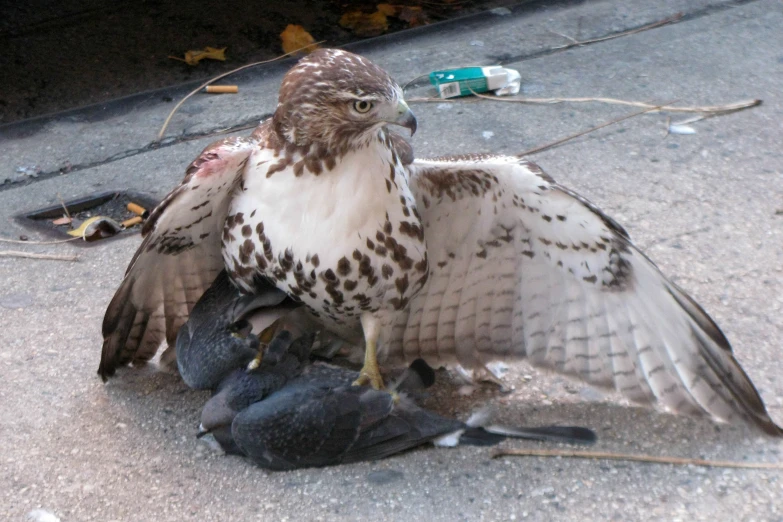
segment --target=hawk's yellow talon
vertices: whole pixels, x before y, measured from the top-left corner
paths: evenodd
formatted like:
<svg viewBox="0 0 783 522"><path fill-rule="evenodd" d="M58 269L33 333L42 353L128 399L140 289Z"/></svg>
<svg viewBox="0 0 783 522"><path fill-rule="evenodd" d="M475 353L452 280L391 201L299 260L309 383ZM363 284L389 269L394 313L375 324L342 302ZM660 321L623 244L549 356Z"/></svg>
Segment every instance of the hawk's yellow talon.
<svg viewBox="0 0 783 522"><path fill-rule="evenodd" d="M383 390L385 386L382 377L378 371L372 372L367 370L363 368L360 373L359 377L354 381L353 386L364 386L368 385L377 390Z"/></svg>
<svg viewBox="0 0 783 522"><path fill-rule="evenodd" d="M249 362L246 369L249 371L257 369L261 364L264 355L265 345L260 345L258 352L255 358Z"/></svg>
<svg viewBox="0 0 783 522"><path fill-rule="evenodd" d="M378 390L382 390L385 388L382 376L381 376L377 360L376 345L375 340L367 340L366 344L365 359L364 364L361 370L358 379L352 384L356 386L369 385Z"/></svg>

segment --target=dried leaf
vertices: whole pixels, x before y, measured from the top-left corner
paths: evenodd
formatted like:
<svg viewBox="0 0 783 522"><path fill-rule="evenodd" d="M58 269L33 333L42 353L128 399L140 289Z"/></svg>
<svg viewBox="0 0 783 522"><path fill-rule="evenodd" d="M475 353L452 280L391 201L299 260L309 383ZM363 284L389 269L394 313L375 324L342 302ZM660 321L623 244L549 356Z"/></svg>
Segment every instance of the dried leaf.
<svg viewBox="0 0 783 522"><path fill-rule="evenodd" d="M397 18L408 23L409 27L415 27L428 24L429 20L425 12L418 6L402 6L402 7L397 15Z"/></svg>
<svg viewBox="0 0 783 522"><path fill-rule="evenodd" d="M86 220L76 229L67 231L68 234L75 237L80 237L89 242L113 236L123 230L122 226L118 223L110 218L103 216L96 216Z"/></svg>
<svg viewBox="0 0 783 522"><path fill-rule="evenodd" d="M383 3L376 6L378 11L382 12L385 16L395 16L397 12L397 6L392 5Z"/></svg>
<svg viewBox="0 0 783 522"><path fill-rule="evenodd" d="M284 53L290 53L301 49L303 50L301 52L305 54L311 52L317 48L317 46L311 46L306 49L302 48L314 43L315 39L300 25L289 24L280 35L282 46Z"/></svg>
<svg viewBox="0 0 783 522"><path fill-rule="evenodd" d="M383 12L379 10L371 14L367 14L360 11L355 11L344 14L339 21L339 25L351 31L356 35L362 37L369 37L381 35L388 30L388 24L387 15Z"/></svg>
<svg viewBox="0 0 783 522"><path fill-rule="evenodd" d="M205 47L204 50L190 50L185 53L184 58L185 59L173 56L169 56L169 58L181 61L183 61L192 66L197 65L202 59L209 59L222 61L226 60L225 54L226 48L221 48Z"/></svg>

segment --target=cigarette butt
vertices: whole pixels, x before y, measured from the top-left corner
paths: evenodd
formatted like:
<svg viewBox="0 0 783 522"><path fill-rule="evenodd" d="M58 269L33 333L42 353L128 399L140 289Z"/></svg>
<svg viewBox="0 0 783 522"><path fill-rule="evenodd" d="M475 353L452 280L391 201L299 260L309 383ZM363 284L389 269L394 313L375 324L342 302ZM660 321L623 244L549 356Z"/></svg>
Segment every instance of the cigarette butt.
<svg viewBox="0 0 783 522"><path fill-rule="evenodd" d="M136 216L134 217L129 219L122 222L121 226L126 229L138 224L142 223L143 220L141 216Z"/></svg>
<svg viewBox="0 0 783 522"><path fill-rule="evenodd" d="M59 218L52 221L52 224L56 226L64 225L69 224L73 221L70 217L65 216L60 218Z"/></svg>
<svg viewBox="0 0 783 522"><path fill-rule="evenodd" d="M205 88L205 93L219 94L234 93L238 93L238 85L210 85Z"/></svg>
<svg viewBox="0 0 783 522"><path fill-rule="evenodd" d="M150 215L148 211L139 205L129 201L126 208L130 211L144 219Z"/></svg>

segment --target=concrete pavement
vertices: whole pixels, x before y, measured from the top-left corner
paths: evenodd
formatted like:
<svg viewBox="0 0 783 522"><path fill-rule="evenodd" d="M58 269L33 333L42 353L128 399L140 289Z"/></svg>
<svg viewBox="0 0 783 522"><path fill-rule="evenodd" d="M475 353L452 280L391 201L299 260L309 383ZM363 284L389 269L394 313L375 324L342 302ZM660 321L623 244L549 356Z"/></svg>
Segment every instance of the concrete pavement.
<svg viewBox="0 0 783 522"><path fill-rule="evenodd" d="M95 520L482 520L783 520L783 482L780 471L733 470L563 459L490 459L489 449L424 449L375 463L269 474L238 458L218 456L193 437L206 394L189 391L177 377L148 368L125 371L105 386L95 374L100 352L102 315L139 241L138 237L92 246L0 244L0 249L80 255L80 263L0 258L0 419L0 519L19 520L35 508L47 509L65 522ZM554 178L588 197L621 222L662 269L696 298L724 330L778 423L783 421L782 343L783 325L783 5L774 0L737 2L671 0L656 2L611 0L497 12L351 46L391 72L401 82L449 65L502 63L521 71L524 96L602 96L659 103L677 100L680 105L712 105L760 97L761 107L693 123L694 135L666 135L667 115L677 122L688 116L651 114L631 119L532 157ZM270 115L286 62L238 76L239 96L201 97L189 101L174 120L162 147L149 146L171 106L159 91L88 109L0 128L1 171L0 210L5 226L1 237L47 239L15 224L12 215L92 192L128 188L163 197L181 178L186 164L212 139L198 136ZM512 394L499 396L487 387L462 396L457 385L443 383L430 404L444 414L464 415L489 401L507 424L572 423L593 427L599 434L598 450L761 462L779 462L782 444L743 427L723 426L630 406L610 394L520 365L508 371ZM519 152L633 112L634 108L600 104L520 105L484 102L413 104L420 126L413 143L419 156L470 151ZM680 23L558 52L555 48L569 42L561 34L581 40L599 38L654 22L679 12L685 15ZM16 170L35 165L41 172L35 179ZM513 441L510 447L540 447ZM182 88L165 91L176 99Z"/></svg>

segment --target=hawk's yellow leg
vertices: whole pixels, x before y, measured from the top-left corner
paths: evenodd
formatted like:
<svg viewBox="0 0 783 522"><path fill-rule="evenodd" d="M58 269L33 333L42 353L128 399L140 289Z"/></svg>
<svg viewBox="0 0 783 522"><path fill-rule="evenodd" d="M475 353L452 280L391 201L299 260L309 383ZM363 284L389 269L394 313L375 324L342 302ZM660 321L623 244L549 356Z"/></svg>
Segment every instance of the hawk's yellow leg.
<svg viewBox="0 0 783 522"><path fill-rule="evenodd" d="M380 325L378 319L370 314L367 313L362 315L361 319L365 340L365 357L364 364L361 370L358 378L353 384L358 386L365 385L369 385L378 390L384 390L384 383L382 378L377 360L377 343L380 333Z"/></svg>
<svg viewBox="0 0 783 522"><path fill-rule="evenodd" d="M265 349L272 340L277 332L277 321L261 332L259 336L259 346L258 353L254 359L249 363L246 369L249 370L253 370L259 367L263 359Z"/></svg>

